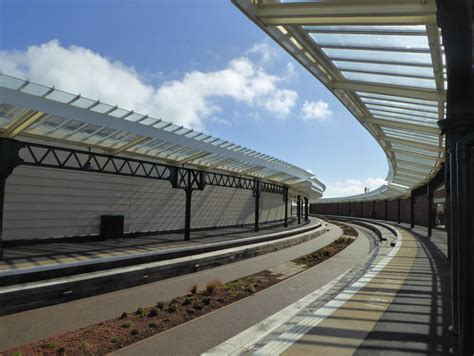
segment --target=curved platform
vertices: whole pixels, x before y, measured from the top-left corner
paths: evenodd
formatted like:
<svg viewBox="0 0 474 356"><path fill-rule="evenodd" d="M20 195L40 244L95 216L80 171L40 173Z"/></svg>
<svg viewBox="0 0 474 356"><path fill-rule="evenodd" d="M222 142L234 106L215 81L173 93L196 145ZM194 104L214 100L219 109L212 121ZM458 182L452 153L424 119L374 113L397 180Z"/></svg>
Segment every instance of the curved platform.
<svg viewBox="0 0 474 356"><path fill-rule="evenodd" d="M151 251L143 252L135 247L122 252L120 247L108 257L82 255L83 259L78 261L25 268L3 270L0 274L0 315L69 301L80 298L153 282L194 272L242 260L296 245L315 238L327 230L318 219L312 218L306 224L299 226L295 224L290 229L279 226L274 226L259 233L251 233L244 229L230 237L227 230L216 230L207 232L207 236L186 243L182 242L164 244L159 240L150 246Z"/></svg>

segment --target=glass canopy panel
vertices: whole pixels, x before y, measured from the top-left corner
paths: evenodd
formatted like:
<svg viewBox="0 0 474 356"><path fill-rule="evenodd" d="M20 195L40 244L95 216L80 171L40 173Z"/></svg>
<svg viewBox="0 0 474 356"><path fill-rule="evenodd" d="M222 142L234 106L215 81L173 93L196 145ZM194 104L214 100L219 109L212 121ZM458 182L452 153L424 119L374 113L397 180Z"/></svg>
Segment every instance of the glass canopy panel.
<svg viewBox="0 0 474 356"><path fill-rule="evenodd" d="M337 60L333 63L341 70L358 70L376 72L383 74L393 73L398 75L419 76L434 78L433 69L428 67L421 67L405 66L375 63L358 62L346 61L337 61Z"/></svg>
<svg viewBox="0 0 474 356"><path fill-rule="evenodd" d="M437 152L435 152L427 150L423 150L418 148L414 148L412 147L408 148L400 144L396 143L392 143L391 145L393 149L396 149L407 150L414 153L417 153L429 156L434 156L432 157L436 158L438 157Z"/></svg>
<svg viewBox="0 0 474 356"><path fill-rule="evenodd" d="M412 87L419 87L423 88L436 89L436 84L434 79L422 79L406 77L402 77L386 75L350 72L342 71L343 74L346 79L358 81L376 83L380 83Z"/></svg>
<svg viewBox="0 0 474 356"><path fill-rule="evenodd" d="M100 113L104 113L108 112L114 108L114 106L102 103L100 103L89 109L92 111Z"/></svg>
<svg viewBox="0 0 474 356"><path fill-rule="evenodd" d="M421 134L416 134L412 132L395 130L384 127L383 126L382 130L386 136L391 137L404 139L409 140L415 142L425 143L429 145L437 146L438 142L436 137L434 138L429 136L425 136Z"/></svg>
<svg viewBox="0 0 474 356"><path fill-rule="evenodd" d="M58 90L54 90L49 94L45 97L48 99L63 103L68 103L72 101L77 96L63 91Z"/></svg>
<svg viewBox="0 0 474 356"><path fill-rule="evenodd" d="M358 46L376 48L385 48L424 49L428 50L429 46L427 36L394 35L366 34L350 34L346 33L342 34L318 33L311 33L310 35L318 44L318 45L323 47L328 46Z"/></svg>
<svg viewBox="0 0 474 356"><path fill-rule="evenodd" d="M427 118L438 119L438 114L434 113L422 112L414 110L402 109L384 106L380 105L366 104L367 107L373 112L381 111L387 113L396 113L408 115L411 115L422 118Z"/></svg>
<svg viewBox="0 0 474 356"><path fill-rule="evenodd" d="M37 125L32 127L27 128L25 131L26 133L39 134L44 134L48 132L50 132L56 129L62 125L65 121L65 119L55 116L48 116L47 118Z"/></svg>
<svg viewBox="0 0 474 356"><path fill-rule="evenodd" d="M1 75L0 73L0 86L11 89L16 90L22 86L23 84L24 86L25 81L17 78L12 77L5 75Z"/></svg>
<svg viewBox="0 0 474 356"><path fill-rule="evenodd" d="M398 102L369 98L361 97L362 101L367 104L373 104L379 106L394 108L405 109L415 110L419 112L427 112L434 113L438 115L438 106L433 106L421 105L412 103Z"/></svg>
<svg viewBox="0 0 474 356"><path fill-rule="evenodd" d="M438 120L430 118L425 117L421 117L412 115L397 113L390 113L385 111L377 110L371 110L372 115L375 116L383 118L388 118L392 120L397 119L413 120L413 122L420 121L427 123L431 123L432 124Z"/></svg>
<svg viewBox="0 0 474 356"><path fill-rule="evenodd" d="M433 160L425 159L408 155L405 154L395 153L396 158L402 160L420 164L432 166L433 164L434 166L437 161L438 160Z"/></svg>
<svg viewBox="0 0 474 356"><path fill-rule="evenodd" d="M399 102L412 103L423 105L433 106L437 106L438 103L435 101L411 98L401 97L388 95L371 93L361 92L357 92L358 95L362 97L380 99Z"/></svg>
<svg viewBox="0 0 474 356"><path fill-rule="evenodd" d="M124 120L135 122L143 118L144 116L144 115L136 113L133 113L124 118Z"/></svg>
<svg viewBox="0 0 474 356"><path fill-rule="evenodd" d="M119 118L123 117L131 111L129 111L124 109L118 108L113 111L109 113L109 115L115 117Z"/></svg>
<svg viewBox="0 0 474 356"><path fill-rule="evenodd" d="M413 167L415 166L410 165L410 163L399 162L397 165L398 168L405 169L418 172L425 175L430 173L431 172L433 168L431 168L419 166Z"/></svg>
<svg viewBox="0 0 474 356"><path fill-rule="evenodd" d="M42 85L31 83L21 89L22 92L33 95L38 96L42 96L44 95L52 89L50 88Z"/></svg>
<svg viewBox="0 0 474 356"><path fill-rule="evenodd" d="M15 116L20 114L20 113L24 110L7 104L0 104L0 126L3 127L7 126L15 117Z"/></svg>
<svg viewBox="0 0 474 356"><path fill-rule="evenodd" d="M426 29L424 25L402 25L398 26L386 25L340 25L336 26L303 26L303 29L309 32L317 32L321 31L326 32L342 33L351 32L369 32L367 33L376 32L374 33L381 32L388 33L393 32L397 33L406 32L412 34L426 35Z"/></svg>
<svg viewBox="0 0 474 356"><path fill-rule="evenodd" d="M380 115L374 115L374 118L392 122L401 123L411 124L415 124L423 128L423 127L435 129L439 129L437 125L436 126L436 121L421 120L417 119L418 120L408 119L403 119ZM384 126L384 122L381 122L380 125Z"/></svg>
<svg viewBox="0 0 474 356"><path fill-rule="evenodd" d="M81 108L86 108L90 107L96 103L96 101L89 99L81 97L71 103L71 105Z"/></svg>
<svg viewBox="0 0 474 356"><path fill-rule="evenodd" d="M360 61L384 61L396 63L421 64L431 65L431 57L429 53L416 53L394 52L367 50L344 49L328 48L323 48L323 50L330 58L349 59Z"/></svg>

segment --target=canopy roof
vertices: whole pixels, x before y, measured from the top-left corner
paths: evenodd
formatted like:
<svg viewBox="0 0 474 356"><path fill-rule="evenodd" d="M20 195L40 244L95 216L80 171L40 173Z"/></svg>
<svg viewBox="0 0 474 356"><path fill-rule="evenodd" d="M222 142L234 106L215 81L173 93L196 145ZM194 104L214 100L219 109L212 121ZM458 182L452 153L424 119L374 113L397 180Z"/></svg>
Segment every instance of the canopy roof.
<svg viewBox="0 0 474 356"><path fill-rule="evenodd" d="M407 196L410 191L427 183L440 169L445 159L444 139L436 122L444 118L446 94L446 73L441 34L437 25L435 0L402 0L398 1L376 0L322 0L315 2L292 2L232 0L242 11L328 88L347 108L373 136L384 150L388 160L389 170L386 180L387 184L367 194L331 199L323 199L319 201L353 201L396 198Z"/></svg>
<svg viewBox="0 0 474 356"><path fill-rule="evenodd" d="M313 198L320 197L326 187L313 174L294 165L264 154L218 138L139 113L59 90L0 73L0 132L4 137L13 138L19 136L67 144L86 146L115 155L123 154L154 159L176 165L185 165L207 170L216 170L223 171L236 175L245 175L285 185L302 192Z"/></svg>

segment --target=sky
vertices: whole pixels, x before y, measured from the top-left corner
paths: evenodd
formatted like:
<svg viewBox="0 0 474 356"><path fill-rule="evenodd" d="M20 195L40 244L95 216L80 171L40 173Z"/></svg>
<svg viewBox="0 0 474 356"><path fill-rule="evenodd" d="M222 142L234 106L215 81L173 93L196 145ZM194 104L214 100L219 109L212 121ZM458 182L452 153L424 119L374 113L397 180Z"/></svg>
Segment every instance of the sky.
<svg viewBox="0 0 474 356"><path fill-rule="evenodd" d="M375 140L329 90L273 41L230 2L224 0L0 0L0 69L3 73L19 77L122 107L201 131L284 160L314 173L327 186L324 198L363 193L364 187L375 188L383 184L388 171L385 155Z"/></svg>

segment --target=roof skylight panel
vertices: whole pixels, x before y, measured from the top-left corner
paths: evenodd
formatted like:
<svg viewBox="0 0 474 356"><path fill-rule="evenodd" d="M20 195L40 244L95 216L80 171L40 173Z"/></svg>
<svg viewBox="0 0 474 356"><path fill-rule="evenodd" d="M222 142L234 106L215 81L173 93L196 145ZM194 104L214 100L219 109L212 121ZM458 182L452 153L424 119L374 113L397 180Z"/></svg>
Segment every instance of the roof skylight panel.
<svg viewBox="0 0 474 356"><path fill-rule="evenodd" d="M367 109L368 107L373 114L378 113L382 115L391 115L395 117L402 117L411 118L411 117L428 120L437 120L438 118L437 113L432 113L422 112L414 110L410 110L394 108L382 106L378 106L367 104Z"/></svg>
<svg viewBox="0 0 474 356"><path fill-rule="evenodd" d="M30 83L23 87L22 87L20 91L29 94L36 96L43 96L48 93L52 91L53 90L49 87L33 83Z"/></svg>
<svg viewBox="0 0 474 356"><path fill-rule="evenodd" d="M389 50L404 50L412 52L429 52L429 45L427 36L395 35L377 34L379 33L367 34L355 34L345 33L341 34L335 33L311 33L310 36L322 47L338 46L356 48L381 48Z"/></svg>
<svg viewBox="0 0 474 356"><path fill-rule="evenodd" d="M362 97L368 98L372 98L385 100L397 102L412 103L422 105L432 106L436 106L438 105L437 101L427 100L421 99L411 98L396 96L382 94L372 93L362 92L358 91L357 94Z"/></svg>
<svg viewBox="0 0 474 356"><path fill-rule="evenodd" d="M407 77L379 74L360 73L354 72L342 71L342 73L346 79L365 82L378 83L382 83L387 84L404 86L418 88L416 87L431 89L436 89L436 84L434 79L423 79Z"/></svg>
<svg viewBox="0 0 474 356"><path fill-rule="evenodd" d="M93 106L90 110L96 112L101 113L105 113L110 112L115 109L115 106L103 103L98 103L98 104Z"/></svg>
<svg viewBox="0 0 474 356"><path fill-rule="evenodd" d="M428 67L403 66L391 64L361 62L347 61L341 61L337 60L333 62L340 70L353 71L361 70L362 71L367 71L376 72L384 74L390 73L393 75L418 76L424 77L429 79L434 77L433 69Z"/></svg>
<svg viewBox="0 0 474 356"><path fill-rule="evenodd" d="M333 48L323 48L323 50L330 59L336 58L339 60L350 59L360 61L381 61L397 63L416 64L425 64L431 66L431 57L429 53L418 53L390 52L382 50L373 50Z"/></svg>
<svg viewBox="0 0 474 356"><path fill-rule="evenodd" d="M73 99L77 97L78 96L59 90L54 90L44 97L48 98L47 99L56 101L62 103L68 103L72 101Z"/></svg>
<svg viewBox="0 0 474 356"><path fill-rule="evenodd" d="M425 25L364 25L340 25L338 26L331 25L327 26L303 26L303 29L308 32L315 32L324 33L328 32L333 33L351 33L370 34L374 33L381 34L406 34L413 35L426 36L426 29Z"/></svg>
<svg viewBox="0 0 474 356"><path fill-rule="evenodd" d="M436 105L431 106L425 105L421 105L412 103L398 102L371 98L361 97L361 100L366 104L372 104L375 106L379 106L389 108L416 110L417 112L430 113L438 114L438 106Z"/></svg>

